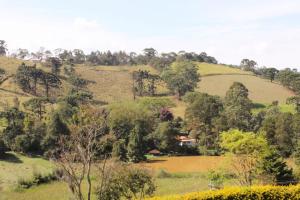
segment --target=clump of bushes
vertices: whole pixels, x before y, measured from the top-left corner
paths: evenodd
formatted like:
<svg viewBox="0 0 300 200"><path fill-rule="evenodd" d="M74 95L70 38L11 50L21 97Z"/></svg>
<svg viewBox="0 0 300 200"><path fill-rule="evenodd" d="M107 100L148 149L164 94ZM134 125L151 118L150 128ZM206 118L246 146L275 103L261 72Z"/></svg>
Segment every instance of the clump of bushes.
<svg viewBox="0 0 300 200"><path fill-rule="evenodd" d="M294 186L263 186L243 187L236 187L226 188L221 190L201 192L192 193L184 195L179 195L159 197L150 198L149 200L182 200L180 199L189 200L239 200L244 199L251 200L255 200L259 199L262 200L269 199L267 200L287 199L285 200L292 199L300 199L300 185L296 185Z"/></svg>
<svg viewBox="0 0 300 200"><path fill-rule="evenodd" d="M51 173L45 174L43 174L39 172L35 172L34 170L33 177L28 179L20 178L17 183L17 188L22 189L27 189L33 186L36 186L41 184L48 183L54 181L59 180L62 176L61 170L55 169L57 170L53 170Z"/></svg>

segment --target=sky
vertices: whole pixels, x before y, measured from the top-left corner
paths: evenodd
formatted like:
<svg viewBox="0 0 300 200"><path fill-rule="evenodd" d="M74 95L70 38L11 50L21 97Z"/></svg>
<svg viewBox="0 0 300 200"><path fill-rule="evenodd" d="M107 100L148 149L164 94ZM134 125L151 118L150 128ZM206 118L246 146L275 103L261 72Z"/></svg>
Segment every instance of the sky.
<svg viewBox="0 0 300 200"><path fill-rule="evenodd" d="M51 50L58 48L71 49L79 48L88 53L93 50L103 51L108 50L116 51L120 50L140 52L147 47L153 47L159 52L167 52L184 50L199 53L203 51L216 58L220 63L233 64L239 64L243 58L253 59L261 66L283 68L288 67L300 69L300 0L150 0L35 0L0 0L0 39L6 40L10 51L12 52L19 48L25 48L36 52L41 46Z"/></svg>

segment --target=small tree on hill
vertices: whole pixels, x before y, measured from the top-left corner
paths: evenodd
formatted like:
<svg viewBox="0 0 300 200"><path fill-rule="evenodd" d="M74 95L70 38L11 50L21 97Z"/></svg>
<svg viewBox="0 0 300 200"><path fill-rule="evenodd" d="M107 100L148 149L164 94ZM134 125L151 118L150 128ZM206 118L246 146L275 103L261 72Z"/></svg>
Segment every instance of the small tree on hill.
<svg viewBox="0 0 300 200"><path fill-rule="evenodd" d="M60 59L55 57L51 57L47 59L47 66L48 64L51 68L51 72L57 76L59 75L61 66L62 66L62 63Z"/></svg>
<svg viewBox="0 0 300 200"><path fill-rule="evenodd" d="M45 90L45 94L48 99L50 93L51 92L49 92L51 88L59 88L61 84L61 82L59 78L53 74L45 72L44 71L41 77L41 82L44 86Z"/></svg>
<svg viewBox="0 0 300 200"><path fill-rule="evenodd" d="M30 110L33 114L37 115L40 121L42 119L44 114L46 113L45 106L46 103L49 103L49 100L46 98L40 97L42 98L33 98L23 103L25 109Z"/></svg>
<svg viewBox="0 0 300 200"><path fill-rule="evenodd" d="M190 91L194 91L194 90L197 86L197 84L200 80L200 75L199 75L197 66L193 63L188 61L179 61L181 62L176 62L174 63L162 73L162 79L166 82L168 87L177 97L179 100L186 92Z"/></svg>

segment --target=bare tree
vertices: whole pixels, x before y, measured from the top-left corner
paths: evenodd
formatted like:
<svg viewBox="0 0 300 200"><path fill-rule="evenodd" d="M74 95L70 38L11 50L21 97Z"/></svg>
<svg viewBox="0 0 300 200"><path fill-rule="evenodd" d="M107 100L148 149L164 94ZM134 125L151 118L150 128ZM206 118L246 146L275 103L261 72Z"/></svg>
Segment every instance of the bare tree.
<svg viewBox="0 0 300 200"><path fill-rule="evenodd" d="M58 166L63 170L64 174L63 180L66 181L72 193L77 200L91 199L92 182L91 179L91 167L95 160L95 155L97 152L97 144L100 138L107 133L106 130L107 111L103 110L97 110L91 107L81 107L80 111L77 116L77 118L74 122L75 124L71 126L71 133L69 137L63 137L60 139L59 146L54 157ZM83 182L86 178L88 191L86 196L82 193Z"/></svg>

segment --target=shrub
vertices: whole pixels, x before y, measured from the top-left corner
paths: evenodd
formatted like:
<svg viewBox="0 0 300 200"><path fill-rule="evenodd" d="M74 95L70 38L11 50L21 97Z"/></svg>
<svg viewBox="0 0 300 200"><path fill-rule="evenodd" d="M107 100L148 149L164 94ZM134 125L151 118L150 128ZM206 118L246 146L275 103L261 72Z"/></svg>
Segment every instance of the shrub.
<svg viewBox="0 0 300 200"><path fill-rule="evenodd" d="M35 172L34 170L33 177L29 179L20 178L17 183L17 188L27 189L33 186L35 186L57 180L61 177L60 176L59 170L55 170L50 173L46 174L43 174L39 172Z"/></svg>
<svg viewBox="0 0 300 200"><path fill-rule="evenodd" d="M162 170L159 170L156 176L158 178L168 178L172 177L172 174L171 174L165 170L164 169L160 169Z"/></svg>
<svg viewBox="0 0 300 200"><path fill-rule="evenodd" d="M263 186L243 187L233 187L215 191L198 192L182 195L178 195L159 197L155 197L147 200L182 200L180 199L189 200L240 200L244 199L251 200L275 200L279 199L283 200L296 199L300 199L300 184L295 186Z"/></svg>

